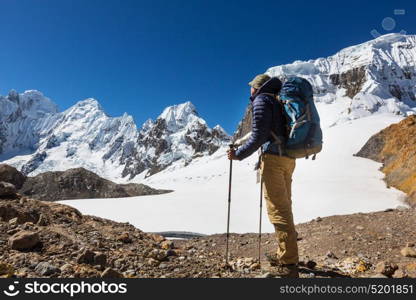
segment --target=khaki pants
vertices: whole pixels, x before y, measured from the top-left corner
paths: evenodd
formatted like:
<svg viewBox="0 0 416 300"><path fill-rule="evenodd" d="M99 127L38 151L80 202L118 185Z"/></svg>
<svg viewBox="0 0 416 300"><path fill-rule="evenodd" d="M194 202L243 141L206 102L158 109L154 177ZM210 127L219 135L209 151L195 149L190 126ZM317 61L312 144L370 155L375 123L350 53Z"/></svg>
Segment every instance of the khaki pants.
<svg viewBox="0 0 416 300"><path fill-rule="evenodd" d="M295 166L295 159L269 154L263 154L261 161L261 172L263 184L264 196L266 200L268 214L270 221L275 227L278 244L277 257L282 264L297 264L299 260L297 242L297 235L294 224L292 210L291 192L292 176Z"/></svg>

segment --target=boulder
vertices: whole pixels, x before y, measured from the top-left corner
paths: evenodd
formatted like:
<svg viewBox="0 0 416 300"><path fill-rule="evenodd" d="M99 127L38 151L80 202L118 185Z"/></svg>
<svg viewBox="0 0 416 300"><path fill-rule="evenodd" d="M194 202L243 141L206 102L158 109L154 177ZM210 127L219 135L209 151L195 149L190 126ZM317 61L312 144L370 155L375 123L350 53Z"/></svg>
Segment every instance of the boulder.
<svg viewBox="0 0 416 300"><path fill-rule="evenodd" d="M105 254L101 253L95 253L94 260L94 265L98 265L102 268L104 268L106 266L107 262L107 256Z"/></svg>
<svg viewBox="0 0 416 300"><path fill-rule="evenodd" d="M118 272L113 269L109 268L106 268L101 274L101 278L123 278L123 276L122 274Z"/></svg>
<svg viewBox="0 0 416 300"><path fill-rule="evenodd" d="M94 265L94 261L95 253L92 251L88 249L85 249L77 258L77 262L80 264L87 264Z"/></svg>
<svg viewBox="0 0 416 300"><path fill-rule="evenodd" d="M96 253L88 249L86 249L78 256L77 261L80 264L88 264L94 266L98 265L102 268L106 267L107 261L107 257L105 254L101 253Z"/></svg>
<svg viewBox="0 0 416 300"><path fill-rule="evenodd" d="M1 181L0 182L0 197L15 197L17 193L16 187L12 184L7 182Z"/></svg>
<svg viewBox="0 0 416 300"><path fill-rule="evenodd" d="M40 240L39 235L37 232L24 231L20 231L9 238L8 243L11 249L16 250L30 250L32 249L39 244Z"/></svg>
<svg viewBox="0 0 416 300"><path fill-rule="evenodd" d="M402 252L400 252L402 256L407 257L411 257L416 258L416 250L414 248L410 247L405 247L400 251Z"/></svg>
<svg viewBox="0 0 416 300"><path fill-rule="evenodd" d="M26 176L20 172L15 168L6 164L0 164L0 181L2 181L13 184L17 189L20 189L23 185L26 179Z"/></svg>
<svg viewBox="0 0 416 300"><path fill-rule="evenodd" d="M43 276L49 276L58 273L62 272L61 271L60 269L53 265L48 262L39 262L35 268L35 272Z"/></svg>
<svg viewBox="0 0 416 300"><path fill-rule="evenodd" d="M376 265L375 270L376 273L382 274L388 277L391 277L395 272L398 268L398 266L397 265L386 261L382 261Z"/></svg>
<svg viewBox="0 0 416 300"><path fill-rule="evenodd" d="M164 241L160 244L162 249L169 250L169 249L173 249L174 247L174 243L171 241L168 240Z"/></svg>

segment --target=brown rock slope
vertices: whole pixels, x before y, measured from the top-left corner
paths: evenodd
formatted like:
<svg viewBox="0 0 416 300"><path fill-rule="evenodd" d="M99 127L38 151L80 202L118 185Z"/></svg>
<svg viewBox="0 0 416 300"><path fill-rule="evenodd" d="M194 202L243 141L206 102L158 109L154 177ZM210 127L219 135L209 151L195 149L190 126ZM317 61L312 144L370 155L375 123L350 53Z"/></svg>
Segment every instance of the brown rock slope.
<svg viewBox="0 0 416 300"><path fill-rule="evenodd" d="M261 270L257 260L257 234L232 234L230 240L231 268L224 268L225 234L213 235L189 240L169 241L158 235L145 233L126 223L119 223L96 217L83 215L74 208L56 203L33 200L16 194L11 196L0 197L0 277L141 277L145 278L166 277L270 277L270 267L263 260ZM412 209L405 209L366 214L359 214L318 219L308 223L298 225L301 260L301 277L368 277L381 273L389 277L416 277L416 211ZM277 245L273 234L264 234L262 240L262 251L274 251Z"/></svg>
<svg viewBox="0 0 416 300"><path fill-rule="evenodd" d="M357 154L357 156L368 158L383 163L382 172L386 175L385 179L387 184L405 192L408 196L408 201L412 206L416 206L416 115L408 117L397 124L393 124L370 138L370 139Z"/></svg>
<svg viewBox="0 0 416 300"><path fill-rule="evenodd" d="M57 172L48 172L42 173L33 177L27 177L13 167L4 164L0 164L0 181L8 182L14 184L21 194L35 199L47 201L52 201L74 199L97 198L112 198L159 194L171 192L167 190L158 190L142 184L118 184L100 177L96 174L83 168L76 168L65 171Z"/></svg>

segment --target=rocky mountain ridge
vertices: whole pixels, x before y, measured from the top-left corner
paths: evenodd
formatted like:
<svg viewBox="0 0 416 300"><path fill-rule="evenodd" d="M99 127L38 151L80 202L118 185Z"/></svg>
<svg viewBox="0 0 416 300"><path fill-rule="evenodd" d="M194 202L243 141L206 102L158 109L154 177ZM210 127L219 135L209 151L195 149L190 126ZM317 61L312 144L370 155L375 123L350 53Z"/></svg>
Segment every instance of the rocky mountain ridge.
<svg viewBox="0 0 416 300"><path fill-rule="evenodd" d="M140 174L144 177L149 176L174 163L188 164L195 156L210 155L230 139L227 134L219 125L211 129L198 114L193 104L188 102L166 108L156 120L149 120L138 129L132 117L126 114L120 117L111 117L106 114L96 99L88 99L79 102L63 112L59 112L55 104L41 93L33 90L19 94L12 90L7 97L0 97L0 158L3 162L14 166L27 175L33 176L46 171L64 171L70 168L82 167L106 178L117 180L122 178L131 179Z"/></svg>
<svg viewBox="0 0 416 300"><path fill-rule="evenodd" d="M75 168L64 171L48 172L41 173L32 177L28 177L23 174L13 167L5 164L0 164L0 182L4 182L13 184L21 194L38 200L49 201L76 199L107 198L114 198L161 194L171 192L168 190L157 190L143 184L137 184L133 183L125 184L117 184L100 177L92 172L82 168Z"/></svg>

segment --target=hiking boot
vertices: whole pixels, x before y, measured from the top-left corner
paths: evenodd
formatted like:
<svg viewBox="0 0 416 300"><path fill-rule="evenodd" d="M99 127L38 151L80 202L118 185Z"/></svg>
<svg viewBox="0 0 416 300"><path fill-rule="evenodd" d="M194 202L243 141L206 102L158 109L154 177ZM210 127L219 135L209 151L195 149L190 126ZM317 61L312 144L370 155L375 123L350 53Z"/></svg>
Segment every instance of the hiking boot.
<svg viewBox="0 0 416 300"><path fill-rule="evenodd" d="M264 254L267 260L270 264L270 265L275 267L281 265L281 264L278 258L276 253L266 253Z"/></svg>
<svg viewBox="0 0 416 300"><path fill-rule="evenodd" d="M265 256L271 267L270 270L270 275L274 277L287 278L299 278L299 275L298 268L297 264L282 264L275 253L265 253Z"/></svg>
<svg viewBox="0 0 416 300"><path fill-rule="evenodd" d="M299 273L298 266L295 264L281 264L281 265L274 267L271 268L270 273L271 273L273 277L286 278L299 278Z"/></svg>

